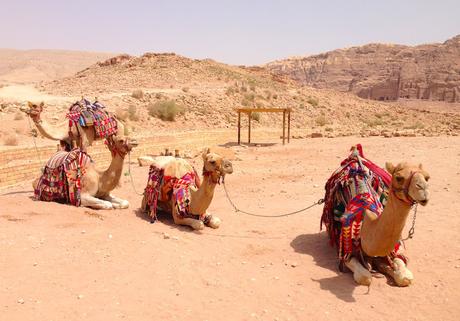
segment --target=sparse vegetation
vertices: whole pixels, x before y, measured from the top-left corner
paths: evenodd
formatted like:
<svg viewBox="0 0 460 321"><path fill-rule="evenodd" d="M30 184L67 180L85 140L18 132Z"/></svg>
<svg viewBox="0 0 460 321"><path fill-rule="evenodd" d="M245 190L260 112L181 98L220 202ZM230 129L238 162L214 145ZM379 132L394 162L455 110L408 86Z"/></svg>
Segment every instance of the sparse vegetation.
<svg viewBox="0 0 460 321"><path fill-rule="evenodd" d="M252 112L251 115L251 119L252 119L259 122L260 120L261 115L260 114L259 112Z"/></svg>
<svg viewBox="0 0 460 321"><path fill-rule="evenodd" d="M322 115L318 116L315 120L316 124L319 126L324 126L328 123L327 122L325 115Z"/></svg>
<svg viewBox="0 0 460 321"><path fill-rule="evenodd" d="M190 88L188 87L184 87L183 86L182 91L186 93L189 92Z"/></svg>
<svg viewBox="0 0 460 321"><path fill-rule="evenodd" d="M307 102L314 107L317 107L319 104L319 100L316 98L312 97L308 97Z"/></svg>
<svg viewBox="0 0 460 321"><path fill-rule="evenodd" d="M137 112L137 107L134 105L130 105L128 109L128 114L129 120L134 121L139 121L139 116Z"/></svg>
<svg viewBox="0 0 460 321"><path fill-rule="evenodd" d="M134 98L138 99L142 99L144 96L144 92L142 90L138 89L139 90L135 90L133 91L131 96Z"/></svg>
<svg viewBox="0 0 460 321"><path fill-rule="evenodd" d="M148 106L148 111L149 115L160 118L161 120L168 121L174 121L177 115L185 112L185 108L182 105L178 104L173 100L168 100L164 101L160 101L155 103Z"/></svg>
<svg viewBox="0 0 460 321"><path fill-rule="evenodd" d="M128 112L123 109L123 108L120 107L115 110L115 114L117 118L123 121L125 121L127 120L129 116Z"/></svg>
<svg viewBox="0 0 460 321"><path fill-rule="evenodd" d="M24 119L23 113L21 112L16 112L14 116L14 120L16 120L16 121Z"/></svg>

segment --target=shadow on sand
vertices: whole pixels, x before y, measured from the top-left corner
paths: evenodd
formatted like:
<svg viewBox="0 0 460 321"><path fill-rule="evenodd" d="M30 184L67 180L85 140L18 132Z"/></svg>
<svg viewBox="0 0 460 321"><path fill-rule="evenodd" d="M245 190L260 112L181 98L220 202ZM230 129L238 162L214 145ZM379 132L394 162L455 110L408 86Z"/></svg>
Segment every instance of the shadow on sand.
<svg viewBox="0 0 460 321"><path fill-rule="evenodd" d="M202 232L194 230L190 227L189 226L177 225L174 221L171 214L163 211L158 211L157 214L157 219L156 221L152 223L151 220L150 216L139 208L135 210L135 215L139 218L152 224L164 224L170 227L175 228L181 231L198 233L199 234Z"/></svg>
<svg viewBox="0 0 460 321"><path fill-rule="evenodd" d="M317 279L312 278L312 281L319 283L320 288L328 291L334 294L339 299L346 302L355 302L356 300L353 295L353 292L357 286L354 282L353 277L350 273L341 273L338 268L338 261L336 255L335 249L328 244L327 232L322 233L308 234L303 234L296 237L290 244L293 249L298 253L305 254L312 256L316 265L330 270L338 274L337 275L329 278Z"/></svg>

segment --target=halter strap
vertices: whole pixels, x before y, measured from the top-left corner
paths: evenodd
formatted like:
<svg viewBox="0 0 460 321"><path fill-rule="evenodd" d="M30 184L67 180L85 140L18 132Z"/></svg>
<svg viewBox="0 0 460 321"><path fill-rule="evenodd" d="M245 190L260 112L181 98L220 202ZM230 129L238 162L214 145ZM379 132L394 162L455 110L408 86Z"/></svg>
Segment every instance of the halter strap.
<svg viewBox="0 0 460 321"><path fill-rule="evenodd" d="M214 171L206 171L203 167L203 177L210 177L211 181L215 184L220 184L220 181L221 175L219 171L215 171L219 174L218 175L217 181L214 180L212 176L212 173L213 175Z"/></svg>
<svg viewBox="0 0 460 321"><path fill-rule="evenodd" d="M420 173L422 172L420 171L414 171L416 172L412 172L404 186L400 188L396 187L393 184L391 187L391 191L396 198L401 201L411 206L412 206L418 202L412 198L409 194L409 188L411 184L413 178L415 174ZM399 197L398 196L395 192L403 192L406 199L403 199Z"/></svg>

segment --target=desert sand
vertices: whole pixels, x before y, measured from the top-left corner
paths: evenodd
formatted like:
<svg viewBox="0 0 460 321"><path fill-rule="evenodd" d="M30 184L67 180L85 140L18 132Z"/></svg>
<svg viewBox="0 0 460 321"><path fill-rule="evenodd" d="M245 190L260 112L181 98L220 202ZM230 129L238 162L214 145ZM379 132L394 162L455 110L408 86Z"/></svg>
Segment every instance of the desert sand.
<svg viewBox="0 0 460 321"><path fill-rule="evenodd" d="M346 156L351 144L362 143L366 156L381 166L387 161L397 162L402 160L421 162L430 173L431 200L426 207L418 207L415 238L406 242L406 253L409 257L409 267L415 275L415 283L407 288L392 287L382 275L376 274L370 287L356 286L351 274L338 272L335 250L329 246L326 234L318 229L323 206L317 206L304 213L284 218L257 218L235 213L226 198L222 187L218 187L210 211L224 220L221 228L214 230L207 228L201 232L174 225L169 217L162 215L154 225L139 211L141 197L134 192L128 177L124 175L122 185L113 193L131 201L130 209L123 210L100 211L32 200L30 181L0 192L0 319L9 321L24 320L350 320L457 320L460 312L460 255L458 201L460 194L460 138L442 136L437 137L344 137L295 140L284 146L278 143L247 147L227 144L235 153L234 173L226 178L226 183L231 197L243 209L269 215L295 210L309 205L324 196L324 184L332 172ZM135 189L142 192L147 179L148 168L132 163ZM199 168L201 160L193 159L194 164Z"/></svg>

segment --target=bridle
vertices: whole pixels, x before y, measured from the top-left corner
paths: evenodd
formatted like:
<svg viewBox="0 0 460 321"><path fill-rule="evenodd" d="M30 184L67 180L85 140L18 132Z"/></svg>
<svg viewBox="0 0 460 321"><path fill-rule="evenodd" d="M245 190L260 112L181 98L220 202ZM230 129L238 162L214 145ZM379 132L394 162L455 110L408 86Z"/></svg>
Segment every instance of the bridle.
<svg viewBox="0 0 460 321"><path fill-rule="evenodd" d="M421 171L414 171L416 172L411 172L411 174L408 179L403 186L404 187L395 187L393 184L391 187L391 191L397 199L411 206L412 206L418 202L412 198L409 193L409 189L413 178L417 173L421 173ZM404 195L406 199L399 198L396 192L403 192Z"/></svg>
<svg viewBox="0 0 460 321"><path fill-rule="evenodd" d="M224 180L224 176L219 169L217 169L214 171L207 171L203 166L203 177L210 177L212 183L216 184L220 184L221 179L222 181ZM217 180L214 179L213 176L214 173L217 173Z"/></svg>

